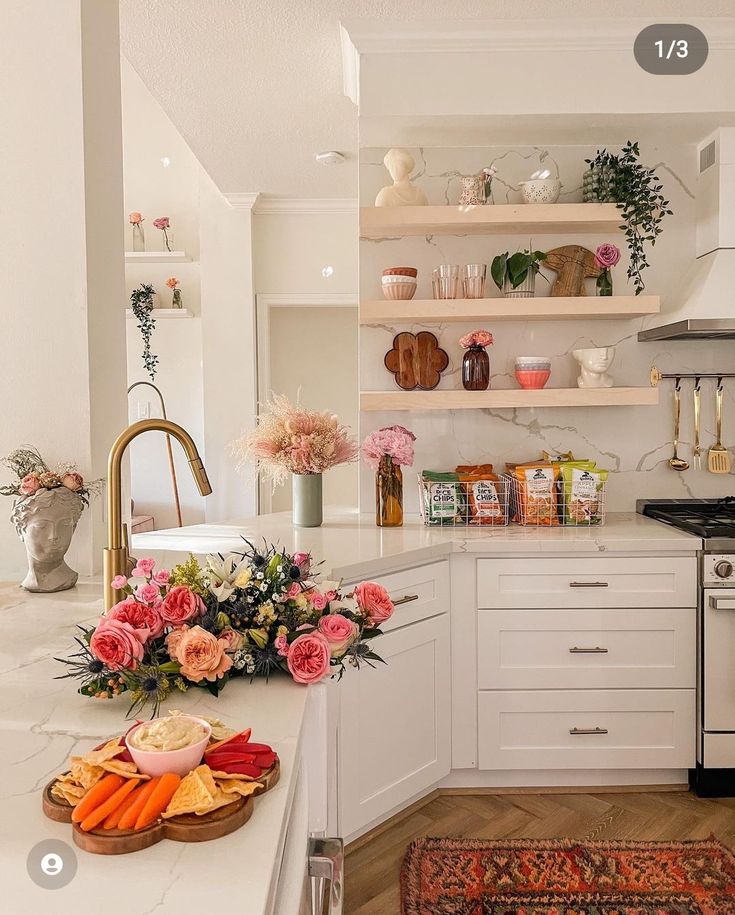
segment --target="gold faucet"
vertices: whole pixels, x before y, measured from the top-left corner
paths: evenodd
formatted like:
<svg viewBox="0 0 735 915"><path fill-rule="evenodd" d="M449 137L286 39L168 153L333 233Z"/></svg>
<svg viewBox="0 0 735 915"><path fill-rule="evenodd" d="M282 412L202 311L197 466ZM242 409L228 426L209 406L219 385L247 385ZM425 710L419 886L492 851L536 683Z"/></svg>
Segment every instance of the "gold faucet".
<svg viewBox="0 0 735 915"><path fill-rule="evenodd" d="M112 446L108 458L107 484L108 544L103 556L104 596L105 609L110 609L118 599L118 592L112 588L112 579L118 575L129 575L129 557L127 531L122 519L122 458L127 447L134 438L147 431L162 431L176 438L183 447L199 491L202 496L209 495L212 491L205 468L192 438L181 426L166 419L147 419L132 424L122 432Z"/></svg>

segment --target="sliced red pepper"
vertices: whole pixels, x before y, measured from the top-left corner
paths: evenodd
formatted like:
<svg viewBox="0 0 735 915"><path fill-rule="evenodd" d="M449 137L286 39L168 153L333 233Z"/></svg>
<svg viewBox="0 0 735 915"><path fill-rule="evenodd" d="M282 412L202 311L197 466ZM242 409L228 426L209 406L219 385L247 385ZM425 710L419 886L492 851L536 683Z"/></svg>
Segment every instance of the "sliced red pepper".
<svg viewBox="0 0 735 915"><path fill-rule="evenodd" d="M251 736L252 730L248 728L243 731L215 743L211 744L208 748L208 752L210 751L229 744L234 741L242 741L247 742Z"/></svg>
<svg viewBox="0 0 735 915"><path fill-rule="evenodd" d="M248 743L242 747L243 751L249 753L263 753L272 752L272 748L268 745L256 743Z"/></svg>
<svg viewBox="0 0 735 915"><path fill-rule="evenodd" d="M257 757L253 754L248 754L217 752L204 757L208 765L216 766L222 763L228 763L232 762L236 763L240 762L252 764L256 762Z"/></svg>
<svg viewBox="0 0 735 915"><path fill-rule="evenodd" d="M260 754L253 759L255 764L266 770L271 768L274 764L278 756L273 752L265 754Z"/></svg>
<svg viewBox="0 0 735 915"><path fill-rule="evenodd" d="M241 774L249 776L256 779L260 777L262 773L262 769L254 764L244 763L230 763L221 766L219 770L232 774Z"/></svg>

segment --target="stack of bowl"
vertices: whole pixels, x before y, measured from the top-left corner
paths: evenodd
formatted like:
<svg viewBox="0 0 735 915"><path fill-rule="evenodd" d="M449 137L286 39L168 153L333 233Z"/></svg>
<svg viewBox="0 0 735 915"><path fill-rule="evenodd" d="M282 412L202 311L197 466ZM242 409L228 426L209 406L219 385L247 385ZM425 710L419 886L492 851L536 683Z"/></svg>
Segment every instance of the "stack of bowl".
<svg viewBox="0 0 735 915"><path fill-rule="evenodd" d="M382 287L385 298L393 300L403 300L412 299L415 293L417 285L417 269L412 267L391 267L383 271L382 278Z"/></svg>
<svg viewBox="0 0 735 915"><path fill-rule="evenodd" d="M515 362L515 378L523 389L535 390L542 389L549 379L551 371L551 362L549 358L537 356L517 356Z"/></svg>

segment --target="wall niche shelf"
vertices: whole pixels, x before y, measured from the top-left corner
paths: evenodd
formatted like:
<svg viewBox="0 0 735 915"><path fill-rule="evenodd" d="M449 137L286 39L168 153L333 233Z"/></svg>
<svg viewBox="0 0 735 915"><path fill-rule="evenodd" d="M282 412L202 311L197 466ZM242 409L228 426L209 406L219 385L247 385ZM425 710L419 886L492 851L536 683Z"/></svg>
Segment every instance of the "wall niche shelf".
<svg viewBox="0 0 735 915"><path fill-rule="evenodd" d="M192 258L183 251L159 252L148 251L142 252L135 252L125 251L125 260L126 264L141 264L188 263L192 262Z"/></svg>
<svg viewBox="0 0 735 915"><path fill-rule="evenodd" d="M442 411L447 410L576 407L625 406L653 406L659 404L658 389L649 387L614 387L594 389L566 388L531 390L515 389L478 392L459 390L405 391L380 391L360 392L360 408L365 411Z"/></svg>
<svg viewBox="0 0 735 915"><path fill-rule="evenodd" d="M194 314L186 308L175 309L173 308L154 308L152 312L153 319L176 319L193 318ZM132 309L126 309L126 317L131 319L135 317L133 313Z"/></svg>
<svg viewBox="0 0 735 915"><path fill-rule="evenodd" d="M360 209L360 236L369 239L432 235L487 235L492 234L523 235L587 233L604 233L619 229L621 222L620 209L613 203L560 203L554 204L505 204L470 207L448 206L366 207Z"/></svg>
<svg viewBox="0 0 735 915"><path fill-rule="evenodd" d="M627 319L659 314L661 299L657 296L628 296L540 297L514 298L450 299L372 300L360 302L360 325L471 322L486 320L584 320L588 319L601 320Z"/></svg>

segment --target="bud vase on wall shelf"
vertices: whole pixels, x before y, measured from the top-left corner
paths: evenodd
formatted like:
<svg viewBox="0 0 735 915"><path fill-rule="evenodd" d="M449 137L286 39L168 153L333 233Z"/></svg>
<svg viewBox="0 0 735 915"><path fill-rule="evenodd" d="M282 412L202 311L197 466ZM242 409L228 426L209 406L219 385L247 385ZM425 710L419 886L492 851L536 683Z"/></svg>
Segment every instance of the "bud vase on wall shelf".
<svg viewBox="0 0 735 915"><path fill-rule="evenodd" d="M388 527L403 526L403 487L402 472L400 466L393 463L391 456L385 455L381 458L379 467L376 473L375 491L376 503L376 526Z"/></svg>
<svg viewBox="0 0 735 915"><path fill-rule="evenodd" d="M493 335L488 331L479 329L461 337L459 343L465 350L462 363L462 381L464 389L470 391L482 391L487 390L490 384L490 369L489 358L486 348L493 344Z"/></svg>
<svg viewBox="0 0 735 915"><path fill-rule="evenodd" d="M131 227L132 237L132 251L138 253L145 252L145 239L144 230L142 224L144 220L140 212L134 211L129 214L129 222Z"/></svg>
<svg viewBox="0 0 735 915"><path fill-rule="evenodd" d="M596 279L596 291L598 296L613 296L613 287L611 275L609 270L603 270Z"/></svg>

